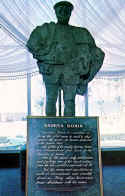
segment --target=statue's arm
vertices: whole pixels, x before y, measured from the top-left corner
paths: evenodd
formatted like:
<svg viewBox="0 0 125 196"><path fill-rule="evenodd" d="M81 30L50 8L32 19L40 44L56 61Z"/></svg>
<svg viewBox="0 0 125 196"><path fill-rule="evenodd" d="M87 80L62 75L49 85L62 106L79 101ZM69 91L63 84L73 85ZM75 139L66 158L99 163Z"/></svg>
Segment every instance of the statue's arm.
<svg viewBox="0 0 125 196"><path fill-rule="evenodd" d="M37 26L32 32L27 42L26 47L27 47L29 52L32 53L33 57L34 58L38 60L41 60L41 55L40 55L42 50L43 50L44 39L43 41L42 37L41 26Z"/></svg>
<svg viewBox="0 0 125 196"><path fill-rule="evenodd" d="M90 59L89 71L87 75L86 76L87 81L90 82L101 68L102 67L105 55L105 54L101 49L97 47L94 39L90 32L87 30L86 29L87 33L87 36L88 40L87 38L90 53L91 59L90 57L91 61Z"/></svg>
<svg viewBox="0 0 125 196"><path fill-rule="evenodd" d="M88 82L90 82L101 68L102 67L105 55L105 54L100 48L96 47L97 48L93 48L91 52L92 56L90 64L90 75L88 79Z"/></svg>
<svg viewBox="0 0 125 196"><path fill-rule="evenodd" d="M90 49L91 51L91 49L96 47L96 44L94 39L90 32L86 29L86 40L88 45L89 45Z"/></svg>

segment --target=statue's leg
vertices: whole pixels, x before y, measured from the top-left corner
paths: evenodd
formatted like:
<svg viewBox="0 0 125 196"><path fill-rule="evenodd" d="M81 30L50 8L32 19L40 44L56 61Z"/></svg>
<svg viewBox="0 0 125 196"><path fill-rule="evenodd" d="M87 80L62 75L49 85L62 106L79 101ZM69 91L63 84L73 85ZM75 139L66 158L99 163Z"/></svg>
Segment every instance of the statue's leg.
<svg viewBox="0 0 125 196"><path fill-rule="evenodd" d="M76 89L76 85L64 85L63 88L63 92L64 106L64 116L75 116L75 103Z"/></svg>
<svg viewBox="0 0 125 196"><path fill-rule="evenodd" d="M56 103L58 95L58 93L59 85L57 84L47 84L45 85L46 87L46 116L56 116Z"/></svg>

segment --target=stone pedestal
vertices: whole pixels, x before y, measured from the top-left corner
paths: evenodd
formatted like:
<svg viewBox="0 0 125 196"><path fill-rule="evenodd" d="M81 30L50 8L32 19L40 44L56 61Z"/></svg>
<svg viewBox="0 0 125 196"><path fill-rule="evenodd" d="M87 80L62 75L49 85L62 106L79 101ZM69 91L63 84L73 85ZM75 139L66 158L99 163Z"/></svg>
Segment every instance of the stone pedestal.
<svg viewBox="0 0 125 196"><path fill-rule="evenodd" d="M49 117L32 117L34 116L28 118L28 125L27 148L27 173L26 188L27 196L102 196L101 177L101 169L99 144L98 123L98 117L73 117L69 118L63 117L58 118L58 117L53 118Z"/></svg>

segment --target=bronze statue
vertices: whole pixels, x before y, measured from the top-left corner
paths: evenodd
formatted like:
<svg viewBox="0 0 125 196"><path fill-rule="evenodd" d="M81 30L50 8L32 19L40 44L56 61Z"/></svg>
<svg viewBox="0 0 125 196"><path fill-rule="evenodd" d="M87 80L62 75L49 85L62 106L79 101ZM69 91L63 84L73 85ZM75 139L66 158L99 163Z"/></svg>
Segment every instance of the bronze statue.
<svg viewBox="0 0 125 196"><path fill-rule="evenodd" d="M27 43L28 50L33 54L33 58L37 59L37 64L39 69L39 73L42 74L45 83L46 89L46 116L56 116L56 103L58 95L59 88L63 89L64 109L64 116L75 116L75 98L76 94L82 95L86 92L87 85L94 77L101 67L104 59L104 53L101 49L97 47L94 40L92 36L87 29L79 27L72 26L68 24L73 9L73 5L69 2L65 1L60 1L62 2L56 3L54 7L58 22L56 23L52 22L48 23L36 27L31 34L29 39Z"/></svg>

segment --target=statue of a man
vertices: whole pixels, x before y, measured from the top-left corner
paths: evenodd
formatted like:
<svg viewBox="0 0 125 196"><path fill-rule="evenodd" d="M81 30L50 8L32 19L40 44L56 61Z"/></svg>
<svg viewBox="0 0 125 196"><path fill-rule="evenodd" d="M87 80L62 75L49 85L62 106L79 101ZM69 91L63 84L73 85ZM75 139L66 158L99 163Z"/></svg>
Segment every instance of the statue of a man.
<svg viewBox="0 0 125 196"><path fill-rule="evenodd" d="M58 22L56 23L52 22L48 23L44 23L42 26L38 26L33 30L27 43L28 50L33 54L33 58L37 59L37 64L39 69L39 73L42 74L46 89L46 116L56 116L56 103L58 95L59 88L63 89L64 111L64 116L75 116L75 98L76 94L84 95L88 82L92 80L101 67L103 62L104 56L104 52L96 46L95 42L93 38L87 29L79 27L72 26L68 24L73 8L73 6L70 2L64 1L60 2L56 3L54 7Z"/></svg>

